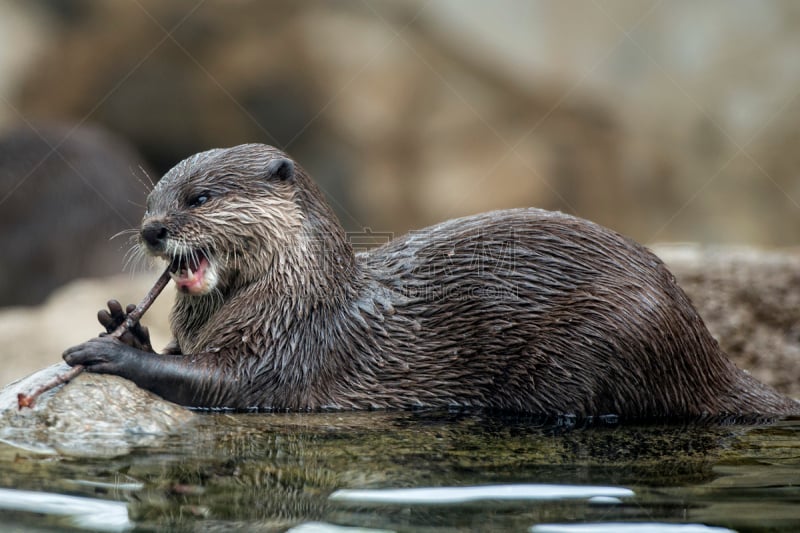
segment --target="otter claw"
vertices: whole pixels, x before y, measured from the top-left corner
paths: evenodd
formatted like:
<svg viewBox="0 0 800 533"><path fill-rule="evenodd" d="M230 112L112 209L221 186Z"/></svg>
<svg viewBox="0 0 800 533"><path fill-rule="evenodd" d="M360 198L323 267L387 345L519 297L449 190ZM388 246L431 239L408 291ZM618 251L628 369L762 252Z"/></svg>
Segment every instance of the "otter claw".
<svg viewBox="0 0 800 533"><path fill-rule="evenodd" d="M83 343L65 350L62 356L66 363L72 366L80 365L85 366L87 371L102 373L117 373L117 369L131 348L117 340L109 337L91 339Z"/></svg>
<svg viewBox="0 0 800 533"><path fill-rule="evenodd" d="M112 333L125 321L127 317L136 307L134 304L129 304L124 311L121 304L116 299L112 299L107 302L107 310L103 309L98 312L97 316L99 323L106 329L105 333L101 333L99 337L105 337ZM134 348L145 351L152 352L152 348L149 335L149 330L137 323L119 336L119 340L123 343Z"/></svg>

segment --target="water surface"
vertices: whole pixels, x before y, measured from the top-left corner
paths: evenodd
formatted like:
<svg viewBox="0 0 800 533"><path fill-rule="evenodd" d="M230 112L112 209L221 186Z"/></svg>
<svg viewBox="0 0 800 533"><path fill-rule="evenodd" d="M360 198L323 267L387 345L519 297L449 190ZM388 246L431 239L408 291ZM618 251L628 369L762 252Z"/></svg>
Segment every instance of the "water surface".
<svg viewBox="0 0 800 533"><path fill-rule="evenodd" d="M113 459L40 455L0 444L0 524L23 528L73 528L114 531L130 529L230 529L270 531L347 531L351 528L397 531L535 531L588 532L611 531L700 532L773 530L800 531L800 420L786 420L772 424L735 425L704 421L663 424L617 424L613 419L582 423L494 415L439 412L276 414L206 414L196 426L162 444Z"/></svg>

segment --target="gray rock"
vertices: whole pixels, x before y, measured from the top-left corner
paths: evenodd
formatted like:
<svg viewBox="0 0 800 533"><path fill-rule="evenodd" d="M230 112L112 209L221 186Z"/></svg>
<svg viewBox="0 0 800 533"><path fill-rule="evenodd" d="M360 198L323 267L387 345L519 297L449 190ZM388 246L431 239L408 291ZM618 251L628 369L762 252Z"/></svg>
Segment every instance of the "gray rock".
<svg viewBox="0 0 800 533"><path fill-rule="evenodd" d="M8 385L0 391L0 440L14 446L41 453L56 453L73 456L112 457L127 454L134 448L159 444L169 435L187 428L196 415L187 409L164 400L124 379L114 376L86 373L80 375L71 382L47 392L39 397L32 408L18 409L17 393L29 393L70 368L61 362Z"/></svg>

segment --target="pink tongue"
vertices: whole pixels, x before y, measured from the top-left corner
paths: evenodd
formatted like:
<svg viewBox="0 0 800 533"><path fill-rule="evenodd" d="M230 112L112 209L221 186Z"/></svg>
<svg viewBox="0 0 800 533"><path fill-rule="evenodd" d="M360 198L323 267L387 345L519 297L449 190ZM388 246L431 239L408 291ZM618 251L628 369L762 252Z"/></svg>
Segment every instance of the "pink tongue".
<svg viewBox="0 0 800 533"><path fill-rule="evenodd" d="M208 265L207 259L203 257L197 266L195 271L192 275L188 269L180 271L178 276L175 281L178 287L188 289L196 288L201 286L204 278L205 271Z"/></svg>

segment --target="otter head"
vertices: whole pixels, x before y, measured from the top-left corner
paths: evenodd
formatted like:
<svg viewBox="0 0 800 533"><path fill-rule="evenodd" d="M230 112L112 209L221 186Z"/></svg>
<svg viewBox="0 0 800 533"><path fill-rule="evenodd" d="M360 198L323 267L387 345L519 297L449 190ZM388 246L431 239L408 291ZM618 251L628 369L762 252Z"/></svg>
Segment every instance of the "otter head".
<svg viewBox="0 0 800 533"><path fill-rule="evenodd" d="M205 295L236 283L247 283L247 278L258 279L281 252L296 246L305 219L295 199L296 168L293 162L277 149L264 145L251 144L199 153L179 163L162 178L148 196L146 209L140 232L140 243L152 255L163 258L170 262L172 276L180 292L192 296Z"/></svg>

